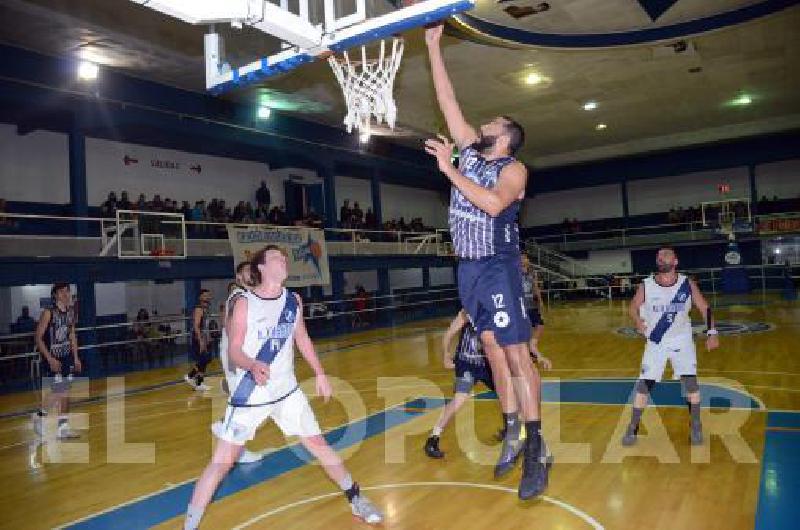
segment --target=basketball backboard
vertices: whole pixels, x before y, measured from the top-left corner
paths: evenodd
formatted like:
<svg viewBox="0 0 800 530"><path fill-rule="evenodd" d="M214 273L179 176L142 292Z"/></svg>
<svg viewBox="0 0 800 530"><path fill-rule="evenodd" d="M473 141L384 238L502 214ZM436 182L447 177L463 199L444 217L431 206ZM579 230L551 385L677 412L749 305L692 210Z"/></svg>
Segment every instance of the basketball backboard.
<svg viewBox="0 0 800 530"><path fill-rule="evenodd" d="M384 0L130 0L135 3L190 23L211 26L204 40L207 89L216 94L256 83L270 77L357 46L400 33L409 29L441 20L474 7L476 0L420 0L416 2L404 2L405 7L395 8L396 3ZM225 58L223 38L215 28L215 24L229 24L236 28L248 26L278 38L282 44L279 51L266 51L263 57L248 64L238 65L228 63Z"/></svg>

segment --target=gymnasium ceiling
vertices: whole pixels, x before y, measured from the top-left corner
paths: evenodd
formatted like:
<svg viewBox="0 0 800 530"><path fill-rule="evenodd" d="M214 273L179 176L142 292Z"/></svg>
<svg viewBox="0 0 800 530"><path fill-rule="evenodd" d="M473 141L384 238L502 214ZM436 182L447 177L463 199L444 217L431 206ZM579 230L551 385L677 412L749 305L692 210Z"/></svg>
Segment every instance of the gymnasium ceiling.
<svg viewBox="0 0 800 530"><path fill-rule="evenodd" d="M526 127L529 140L520 156L534 167L550 167L800 128L800 2L791 0L554 0L544 3L534 0L479 0L476 9L451 24L444 42L446 61L467 119L476 124L500 114L512 115ZM125 73L195 91L203 92L202 27L194 27L123 0L0 0L0 41L46 54L86 58ZM250 102L267 101L278 109L317 122L338 126L344 113L342 95L327 64L319 61L257 87L224 96ZM406 51L395 87L400 125L392 140L409 145L443 127L434 99L421 30L406 34ZM234 32L228 28L226 46L230 62L244 62L276 47L274 40L255 31ZM371 0L373 10L391 10L386 0ZM597 109L588 112L582 108L589 101L597 102ZM742 104L742 96L749 96L751 104ZM715 29L696 34L698 27Z"/></svg>

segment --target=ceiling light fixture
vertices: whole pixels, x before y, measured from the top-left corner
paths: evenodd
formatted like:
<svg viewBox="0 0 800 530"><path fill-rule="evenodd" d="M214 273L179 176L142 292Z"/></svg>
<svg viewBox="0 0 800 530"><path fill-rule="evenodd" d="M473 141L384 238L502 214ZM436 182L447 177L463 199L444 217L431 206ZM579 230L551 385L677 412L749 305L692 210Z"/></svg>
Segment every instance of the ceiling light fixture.
<svg viewBox="0 0 800 530"><path fill-rule="evenodd" d="M88 81L92 81L97 79L99 73L99 69L98 65L90 61L81 61L78 66L77 75L80 80Z"/></svg>

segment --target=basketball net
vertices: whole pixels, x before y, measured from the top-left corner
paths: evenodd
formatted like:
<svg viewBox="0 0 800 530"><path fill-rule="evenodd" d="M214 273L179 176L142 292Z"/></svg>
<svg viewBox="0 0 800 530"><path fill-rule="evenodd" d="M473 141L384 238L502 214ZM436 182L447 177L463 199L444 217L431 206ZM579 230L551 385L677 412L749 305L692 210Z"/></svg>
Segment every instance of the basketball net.
<svg viewBox="0 0 800 530"><path fill-rule="evenodd" d="M393 87L396 74L400 64L404 47L403 38L393 37L390 50L387 54L386 40L380 40L378 58L368 59L366 45L361 45L361 61L351 61L349 54L345 50L341 59L333 55L327 59L342 89L347 109L344 124L349 134L355 127L362 134L369 135L371 130L371 121L373 117L379 125L385 121L389 127L393 129L396 121L397 111L393 96Z"/></svg>

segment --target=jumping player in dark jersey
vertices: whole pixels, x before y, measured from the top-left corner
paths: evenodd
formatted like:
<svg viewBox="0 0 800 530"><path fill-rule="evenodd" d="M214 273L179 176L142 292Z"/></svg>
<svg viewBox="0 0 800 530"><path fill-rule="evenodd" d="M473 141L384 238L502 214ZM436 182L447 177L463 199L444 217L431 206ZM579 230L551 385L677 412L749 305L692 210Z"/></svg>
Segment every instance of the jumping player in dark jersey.
<svg viewBox="0 0 800 530"><path fill-rule="evenodd" d="M43 377L50 381L50 392L44 394L41 408L33 417L34 430L39 436L43 435L43 419L53 410L58 416L58 425L56 435L58 439L73 439L80 436L70 429L68 421L69 403L69 391L74 374L80 373L82 368L75 331L75 319L72 303L72 297L69 284L59 282L51 288L52 307L43 310L35 332L35 344L43 359Z"/></svg>
<svg viewBox="0 0 800 530"><path fill-rule="evenodd" d="M526 166L513 157L524 141L524 129L508 116L497 117L476 130L464 119L446 70L440 44L443 25L426 29L426 40L437 99L452 138L460 152L458 169L451 162L453 144L443 136L425 142L425 151L435 157L439 168L452 184L449 217L450 231L455 252L459 258L458 283L462 306L475 326L492 369L495 384L507 427L498 463L495 467L495 476L500 477L512 470L520 452L524 448L523 471L518 492L520 499L530 499L546 490L548 474L541 452L540 378L528 352L531 328L525 308L520 263L518 216L528 177ZM520 437L520 415L528 434L524 445Z"/></svg>
<svg viewBox="0 0 800 530"><path fill-rule="evenodd" d="M204 384L205 370L211 360L210 347L210 338L208 330L208 316L211 298L211 292L207 289L201 289L197 305L194 309L192 315L192 330L190 340L190 358L195 363L190 371L184 378L189 385L199 391L205 391L210 390L208 386Z"/></svg>

